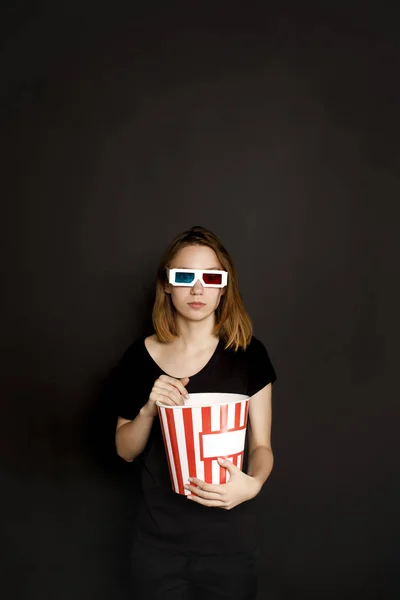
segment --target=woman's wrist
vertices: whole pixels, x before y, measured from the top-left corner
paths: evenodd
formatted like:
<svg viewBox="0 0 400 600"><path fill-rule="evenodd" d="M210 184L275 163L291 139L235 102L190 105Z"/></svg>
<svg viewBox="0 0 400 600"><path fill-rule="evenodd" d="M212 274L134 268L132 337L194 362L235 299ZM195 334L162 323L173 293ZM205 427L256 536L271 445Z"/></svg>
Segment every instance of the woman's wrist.
<svg viewBox="0 0 400 600"><path fill-rule="evenodd" d="M140 416L141 416L147 419L154 419L156 415L155 415L151 406L149 406L149 403L146 403L140 410L139 412Z"/></svg>

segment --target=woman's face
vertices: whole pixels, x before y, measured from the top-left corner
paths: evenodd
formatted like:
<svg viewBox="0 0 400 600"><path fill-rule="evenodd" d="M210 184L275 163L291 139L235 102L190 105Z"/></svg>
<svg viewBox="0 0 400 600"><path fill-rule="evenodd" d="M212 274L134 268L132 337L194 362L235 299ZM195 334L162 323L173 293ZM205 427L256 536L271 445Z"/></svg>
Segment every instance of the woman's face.
<svg viewBox="0 0 400 600"><path fill-rule="evenodd" d="M180 316L191 321L201 321L211 316L215 311L226 288L221 288L203 287L201 281L197 280L192 287L180 286L173 286L167 283L165 291L171 295L172 302L176 310ZM220 263L214 250L207 246L195 245L191 245L183 248L178 252L168 266L171 268L200 269L213 269L224 270Z"/></svg>

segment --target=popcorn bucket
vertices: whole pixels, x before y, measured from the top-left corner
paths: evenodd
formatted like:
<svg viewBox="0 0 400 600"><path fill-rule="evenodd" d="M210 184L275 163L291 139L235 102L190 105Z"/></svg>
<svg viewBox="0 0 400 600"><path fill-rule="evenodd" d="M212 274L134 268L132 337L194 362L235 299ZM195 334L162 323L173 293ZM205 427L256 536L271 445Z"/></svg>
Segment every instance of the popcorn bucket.
<svg viewBox="0 0 400 600"><path fill-rule="evenodd" d="M242 468L248 415L249 397L241 394L206 393L191 395L184 405L169 406L157 401L158 410L173 490L178 494L189 495L190 491L183 489L189 477L195 477L212 484L223 484L229 480L229 472L217 462L217 458L227 458L240 469Z"/></svg>

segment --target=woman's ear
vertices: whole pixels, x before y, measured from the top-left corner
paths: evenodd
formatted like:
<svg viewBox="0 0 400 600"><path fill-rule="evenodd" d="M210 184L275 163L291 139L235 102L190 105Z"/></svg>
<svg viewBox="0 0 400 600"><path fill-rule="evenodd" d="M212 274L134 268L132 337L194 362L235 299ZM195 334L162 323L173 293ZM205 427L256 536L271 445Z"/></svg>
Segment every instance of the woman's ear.
<svg viewBox="0 0 400 600"><path fill-rule="evenodd" d="M165 288L164 288L166 293L170 294L171 292L171 285L168 283L165 284Z"/></svg>

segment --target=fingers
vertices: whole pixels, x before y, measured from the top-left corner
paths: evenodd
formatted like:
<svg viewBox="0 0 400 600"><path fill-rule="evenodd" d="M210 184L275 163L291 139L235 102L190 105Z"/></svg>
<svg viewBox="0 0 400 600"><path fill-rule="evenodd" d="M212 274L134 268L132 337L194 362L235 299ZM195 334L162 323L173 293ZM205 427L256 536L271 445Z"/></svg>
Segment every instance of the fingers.
<svg viewBox="0 0 400 600"><path fill-rule="evenodd" d="M197 486L193 484L186 484L184 487L196 496L208 501L215 501L222 502L223 500L223 494L212 492L208 492Z"/></svg>
<svg viewBox="0 0 400 600"><path fill-rule="evenodd" d="M149 403L156 409L155 403L158 401L170 406L179 406L184 405L186 398L190 398L185 386L189 380L189 378L182 378L181 380L162 374L155 382L149 396Z"/></svg>
<svg viewBox="0 0 400 600"><path fill-rule="evenodd" d="M189 396L186 389L180 380L163 374L155 382L150 395L151 402L155 403L158 401L168 405L184 405L185 399ZM184 378L183 381L189 380L188 378Z"/></svg>
<svg viewBox="0 0 400 600"><path fill-rule="evenodd" d="M152 392L158 395L164 396L166 398L170 400L177 405L183 405L185 399L179 392L176 387L169 384L161 381L157 381L154 386ZM163 401L162 397L160 401Z"/></svg>
<svg viewBox="0 0 400 600"><path fill-rule="evenodd" d="M189 394L184 386L188 384L189 378L178 379L162 374L155 382L149 396L148 405L150 408L152 416L157 416L158 412L156 404L157 401L170 406L183 406L186 398L189 398Z"/></svg>
<svg viewBox="0 0 400 600"><path fill-rule="evenodd" d="M229 510L231 506L227 497L225 497L225 494L222 495L214 493L206 492L200 488L196 487L192 484L184 487L192 493L186 498L189 500L207 507L212 507L221 508Z"/></svg>
<svg viewBox="0 0 400 600"><path fill-rule="evenodd" d="M184 487L200 497L209 500L218 500L220 501L224 499L226 495L226 486L223 484L217 485L213 484L209 484L199 479L195 478L190 478L188 483Z"/></svg>
<svg viewBox="0 0 400 600"><path fill-rule="evenodd" d="M193 477L188 485L187 483L184 487L192 493L186 498L189 500L207 507L221 508L227 510L229 510L234 506L229 498L226 485L216 485L208 484Z"/></svg>
<svg viewBox="0 0 400 600"><path fill-rule="evenodd" d="M176 397L168 395L168 391L161 391L154 387L149 398L152 403L160 402L167 405L172 406L178 406L183 405L183 399L177 399Z"/></svg>
<svg viewBox="0 0 400 600"><path fill-rule="evenodd" d="M178 390L183 397L189 397L189 395L181 380L173 378L163 374L164 375L161 375L157 381L158 382L163 381L161 382L167 383L178 389ZM189 380L188 378L184 378L184 380L188 379L187 380L186 384Z"/></svg>

